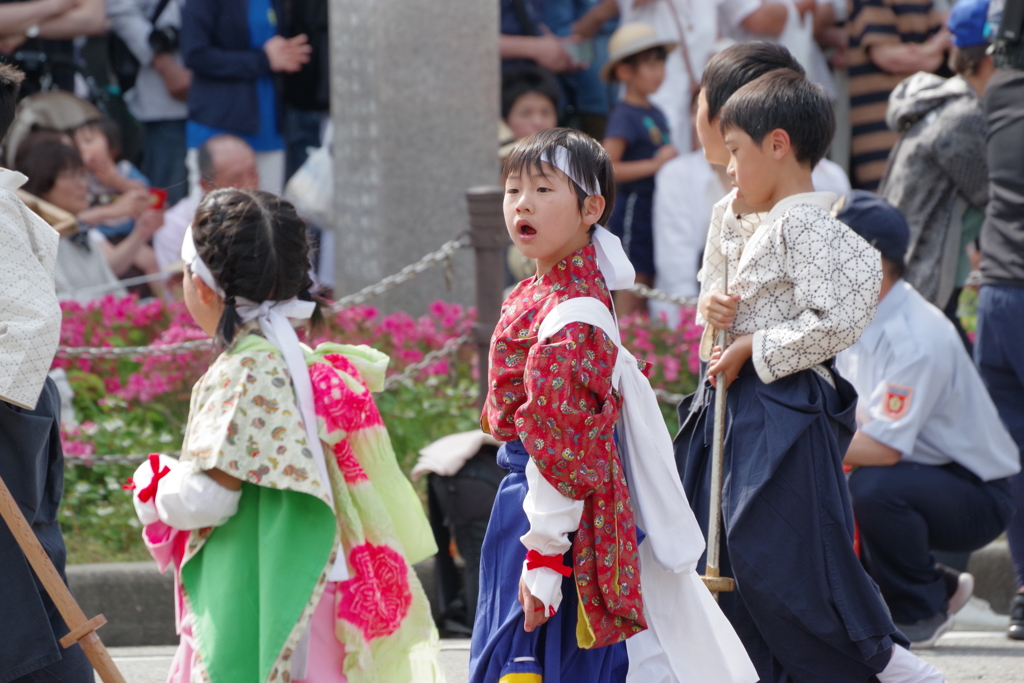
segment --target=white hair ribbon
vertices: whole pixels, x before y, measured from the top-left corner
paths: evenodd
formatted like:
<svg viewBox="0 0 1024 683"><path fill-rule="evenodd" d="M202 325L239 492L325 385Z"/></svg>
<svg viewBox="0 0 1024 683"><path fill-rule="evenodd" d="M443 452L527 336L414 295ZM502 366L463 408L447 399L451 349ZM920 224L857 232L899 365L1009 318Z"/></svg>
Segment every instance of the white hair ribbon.
<svg viewBox="0 0 1024 683"><path fill-rule="evenodd" d="M619 238L601 225L596 224L592 239L597 256L599 269L607 286L611 290L630 289L635 283L635 271L626 254ZM595 177L586 182L573 174L571 167L571 154L565 147L557 146L554 151L554 159L546 152L542 153L541 160L558 169L590 196L600 195L599 184Z"/></svg>
<svg viewBox="0 0 1024 683"><path fill-rule="evenodd" d="M198 254L194 242L191 222L186 230L182 244L181 251L181 258L184 264L194 273L200 276L204 283L212 289L224 299L225 293L216 281L208 267Z"/></svg>
<svg viewBox="0 0 1024 683"><path fill-rule="evenodd" d="M316 308L315 302L293 298L281 301L265 301L258 303L237 296L235 310L244 324L256 319L265 338L282 353L295 390L299 409L308 444L331 506L334 511L334 500L324 453L318 432L312 384L301 344L289 319L304 320L311 318ZM196 250L190 225L186 231L182 247L182 258L186 265L223 298L224 292ZM340 545L337 560L328 577L329 581L340 581L349 578L344 551Z"/></svg>

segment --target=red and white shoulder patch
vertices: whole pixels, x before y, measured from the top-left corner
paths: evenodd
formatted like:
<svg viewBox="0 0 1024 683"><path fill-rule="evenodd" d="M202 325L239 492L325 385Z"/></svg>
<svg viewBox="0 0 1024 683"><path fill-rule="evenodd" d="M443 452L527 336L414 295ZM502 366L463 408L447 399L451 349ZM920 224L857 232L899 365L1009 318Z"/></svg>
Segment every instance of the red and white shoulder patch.
<svg viewBox="0 0 1024 683"><path fill-rule="evenodd" d="M893 420L898 420L907 414L910 408L914 388L890 383L886 385L883 397L883 402L882 409L885 416Z"/></svg>

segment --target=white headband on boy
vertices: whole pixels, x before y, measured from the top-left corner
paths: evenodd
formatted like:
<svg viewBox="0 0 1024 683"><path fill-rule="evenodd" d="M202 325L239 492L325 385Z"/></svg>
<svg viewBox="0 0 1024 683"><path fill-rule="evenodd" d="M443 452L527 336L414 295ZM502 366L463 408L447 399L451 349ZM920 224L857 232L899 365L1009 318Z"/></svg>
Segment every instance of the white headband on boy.
<svg viewBox="0 0 1024 683"><path fill-rule="evenodd" d="M307 442L333 509L333 498L326 462L318 432L312 385L301 344L289 319L302 320L311 318L316 308L315 302L293 298L281 301L265 301L258 303L236 296L235 310L244 323L257 319L265 338L281 351L295 389L303 425L307 435ZM192 226L188 226L184 237L181 253L183 262L212 289L224 298L225 293L197 252L193 239ZM348 575L344 552L339 552L337 561L328 578L333 582L347 579Z"/></svg>
<svg viewBox="0 0 1024 683"><path fill-rule="evenodd" d="M592 239L598 259L598 265L606 284L610 290L620 290L632 288L635 283L635 270L628 258L618 237L599 224L595 224L595 228ZM541 155L541 161L545 162L563 173L590 196L600 195L599 184L596 177L588 179L576 177L572 170L570 152L565 147L557 146L554 151L554 160L546 152Z"/></svg>

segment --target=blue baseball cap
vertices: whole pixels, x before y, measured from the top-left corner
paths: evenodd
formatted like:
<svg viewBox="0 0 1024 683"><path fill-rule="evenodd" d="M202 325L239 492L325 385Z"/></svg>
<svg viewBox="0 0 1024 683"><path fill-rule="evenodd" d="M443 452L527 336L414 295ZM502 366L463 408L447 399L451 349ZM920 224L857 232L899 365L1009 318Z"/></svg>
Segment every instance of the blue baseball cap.
<svg viewBox="0 0 1024 683"><path fill-rule="evenodd" d="M953 7L948 15L947 28L952 34L952 42L958 48L963 48L986 44L985 30L990 0L959 0Z"/></svg>
<svg viewBox="0 0 1024 683"><path fill-rule="evenodd" d="M910 234L909 227L903 214L883 198L871 192L860 190L853 190L837 201L833 208L836 218L862 237L878 250L885 259L896 262L903 261L909 244Z"/></svg>

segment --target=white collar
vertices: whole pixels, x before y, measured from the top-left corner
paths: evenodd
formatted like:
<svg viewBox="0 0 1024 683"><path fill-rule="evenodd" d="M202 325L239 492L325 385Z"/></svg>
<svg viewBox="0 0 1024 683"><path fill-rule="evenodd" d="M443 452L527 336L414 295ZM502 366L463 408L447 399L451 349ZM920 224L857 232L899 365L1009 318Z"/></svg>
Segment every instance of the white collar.
<svg viewBox="0 0 1024 683"><path fill-rule="evenodd" d="M11 170L4 168L0 168L0 189L6 189L12 191L16 190L22 187L28 180L27 176L17 171Z"/></svg>
<svg viewBox="0 0 1024 683"><path fill-rule="evenodd" d="M799 193L782 199L772 208L761 224L771 225L787 211L797 205L808 205L820 208L828 214L839 195L831 192L816 192Z"/></svg>

